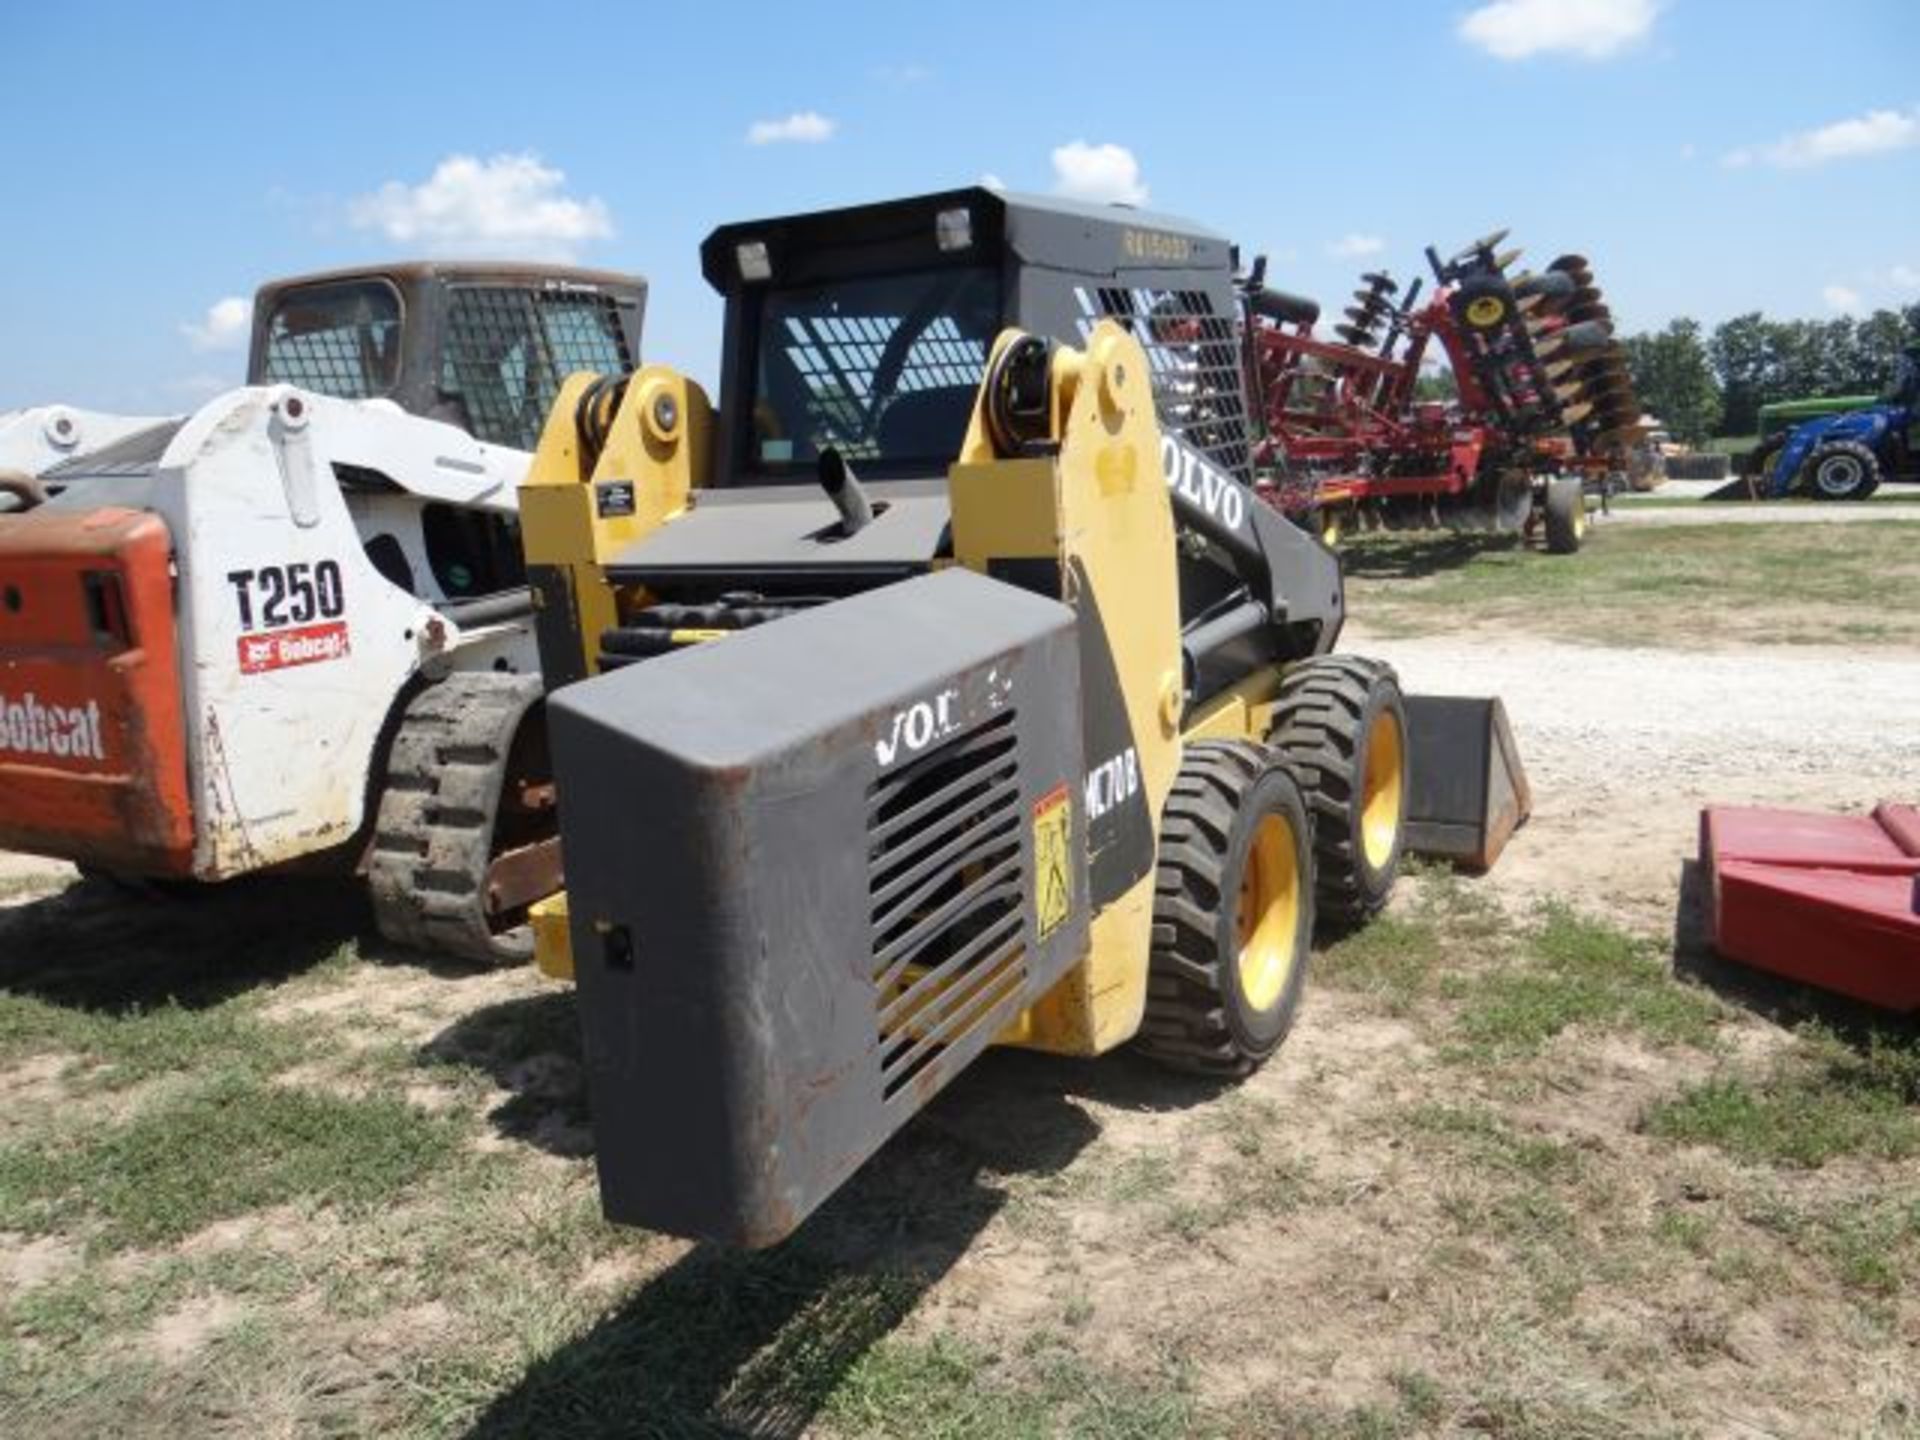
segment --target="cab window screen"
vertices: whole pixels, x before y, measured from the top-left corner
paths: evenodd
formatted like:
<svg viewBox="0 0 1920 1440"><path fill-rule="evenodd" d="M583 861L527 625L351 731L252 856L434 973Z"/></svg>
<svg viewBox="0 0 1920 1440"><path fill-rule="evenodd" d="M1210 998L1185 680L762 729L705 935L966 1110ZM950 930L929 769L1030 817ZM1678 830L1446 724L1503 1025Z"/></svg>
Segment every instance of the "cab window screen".
<svg viewBox="0 0 1920 1440"><path fill-rule="evenodd" d="M856 463L877 463L894 474L944 467L959 449L994 336L1000 327L1000 280L996 269L943 268L766 293L761 311L746 467L769 477L810 477L820 451L831 446Z"/></svg>
<svg viewBox="0 0 1920 1440"><path fill-rule="evenodd" d="M448 317L440 383L443 393L459 398L466 411L469 431L480 441L533 450L562 380L578 371L619 374L634 365L620 327L615 297L607 294L546 293L501 286L463 286L454 290Z"/></svg>
<svg viewBox="0 0 1920 1440"><path fill-rule="evenodd" d="M291 383L319 394L346 399L367 399L389 393L398 379L402 308L396 291L381 281L358 281L315 286L286 293L276 304L268 323L265 381Z"/></svg>

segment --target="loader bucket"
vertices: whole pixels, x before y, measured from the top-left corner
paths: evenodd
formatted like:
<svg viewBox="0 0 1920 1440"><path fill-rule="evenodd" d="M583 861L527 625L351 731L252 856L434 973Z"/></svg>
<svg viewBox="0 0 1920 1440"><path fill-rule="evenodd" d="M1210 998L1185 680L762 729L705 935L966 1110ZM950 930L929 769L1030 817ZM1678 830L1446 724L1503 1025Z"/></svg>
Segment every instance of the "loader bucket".
<svg viewBox="0 0 1920 1440"><path fill-rule="evenodd" d="M1498 699L1409 695L1405 699L1410 735L1407 847L1414 853L1482 872L1493 865L1513 833L1531 815L1531 791L1502 702Z"/></svg>

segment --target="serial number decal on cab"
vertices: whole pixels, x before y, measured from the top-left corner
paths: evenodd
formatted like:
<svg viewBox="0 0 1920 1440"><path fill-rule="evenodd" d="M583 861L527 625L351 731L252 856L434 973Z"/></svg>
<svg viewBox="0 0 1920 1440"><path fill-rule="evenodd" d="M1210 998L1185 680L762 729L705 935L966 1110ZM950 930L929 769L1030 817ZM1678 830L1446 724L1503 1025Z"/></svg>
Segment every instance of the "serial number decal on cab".
<svg viewBox="0 0 1920 1440"><path fill-rule="evenodd" d="M233 591L241 633L236 642L240 671L247 675L343 658L350 652L348 628L342 617L345 608L342 572L336 560L322 560L231 571L226 577Z"/></svg>
<svg viewBox="0 0 1920 1440"><path fill-rule="evenodd" d="M1170 263L1185 263L1191 258L1192 242L1185 237L1156 231L1128 229L1123 232L1122 247L1126 256L1132 259Z"/></svg>

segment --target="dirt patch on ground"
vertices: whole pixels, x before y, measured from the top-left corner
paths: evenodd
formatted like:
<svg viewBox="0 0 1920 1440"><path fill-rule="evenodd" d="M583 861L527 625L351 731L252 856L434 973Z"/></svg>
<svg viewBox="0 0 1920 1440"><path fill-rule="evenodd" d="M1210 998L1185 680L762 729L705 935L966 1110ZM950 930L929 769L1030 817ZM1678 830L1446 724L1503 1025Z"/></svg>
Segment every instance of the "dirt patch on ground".
<svg viewBox="0 0 1920 1440"><path fill-rule="evenodd" d="M156 1319L147 1341L155 1356L164 1363L177 1366L194 1361L213 1340L240 1320L246 1311L242 1305L224 1296L212 1295L190 1299Z"/></svg>
<svg viewBox="0 0 1920 1440"><path fill-rule="evenodd" d="M262 1012L269 1019L296 1024L342 1020L369 1041L418 1043L430 1039L452 1019L478 1009L544 991L550 984L528 967L512 970L473 972L435 972L408 965L359 966L320 989L296 988L285 997L272 1002Z"/></svg>
<svg viewBox="0 0 1920 1440"><path fill-rule="evenodd" d="M80 1248L59 1236L26 1237L6 1232L0 1235L0 1291L24 1292L48 1283L71 1271L80 1259Z"/></svg>

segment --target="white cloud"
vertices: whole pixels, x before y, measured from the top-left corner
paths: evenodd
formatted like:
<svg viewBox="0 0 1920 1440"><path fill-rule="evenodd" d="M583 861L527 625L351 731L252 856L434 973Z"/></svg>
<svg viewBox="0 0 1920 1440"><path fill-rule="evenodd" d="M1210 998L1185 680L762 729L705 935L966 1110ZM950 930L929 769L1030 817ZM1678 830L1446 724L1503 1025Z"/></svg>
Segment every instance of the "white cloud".
<svg viewBox="0 0 1920 1440"><path fill-rule="evenodd" d="M1327 244L1328 255L1340 259L1354 259L1383 253L1387 243L1380 237L1368 234L1353 232Z"/></svg>
<svg viewBox="0 0 1920 1440"><path fill-rule="evenodd" d="M1008 188L1003 179L996 173L990 171L982 173L977 182L981 186L991 189L1004 191Z"/></svg>
<svg viewBox="0 0 1920 1440"><path fill-rule="evenodd" d="M794 112L782 119L757 121L750 125L746 138L748 144L757 146L775 143L820 143L829 140L837 130L837 122L814 111Z"/></svg>
<svg viewBox="0 0 1920 1440"><path fill-rule="evenodd" d="M1903 292L1920 291L1920 268L1902 264L1896 264L1889 270L1888 279L1893 287Z"/></svg>
<svg viewBox="0 0 1920 1440"><path fill-rule="evenodd" d="M1822 289L1823 300L1834 311L1844 313L1853 313L1859 311L1862 305L1862 298L1859 292L1846 286L1838 284L1829 284Z"/></svg>
<svg viewBox="0 0 1920 1440"><path fill-rule="evenodd" d="M1537 54L1563 52L1591 60L1608 59L1649 34L1659 9L1655 0L1494 0L1468 13L1459 24L1460 37L1503 60L1521 60Z"/></svg>
<svg viewBox="0 0 1920 1440"><path fill-rule="evenodd" d="M253 304L249 298L238 296L222 297L212 304L201 321L183 323L179 328L195 351L210 351L234 348L248 339Z"/></svg>
<svg viewBox="0 0 1920 1440"><path fill-rule="evenodd" d="M1093 145L1077 139L1052 150L1051 157L1054 173L1053 192L1064 197L1096 203L1120 203L1138 206L1147 204L1149 191L1141 176L1137 159L1127 147L1109 143Z"/></svg>
<svg viewBox="0 0 1920 1440"><path fill-rule="evenodd" d="M1758 162L1781 168L1807 168L1833 161L1920 146L1920 106L1904 111L1881 109L1804 132L1792 134L1770 144L1734 149L1722 161L1731 168L1742 168Z"/></svg>
<svg viewBox="0 0 1920 1440"><path fill-rule="evenodd" d="M615 232L606 206L597 196L579 200L565 193L565 173L545 165L532 153L496 155L485 160L458 154L443 159L427 180L415 186L393 180L349 203L349 220L356 229L375 230L394 243L451 252L487 251L499 254L567 259L584 243L609 237Z"/></svg>

